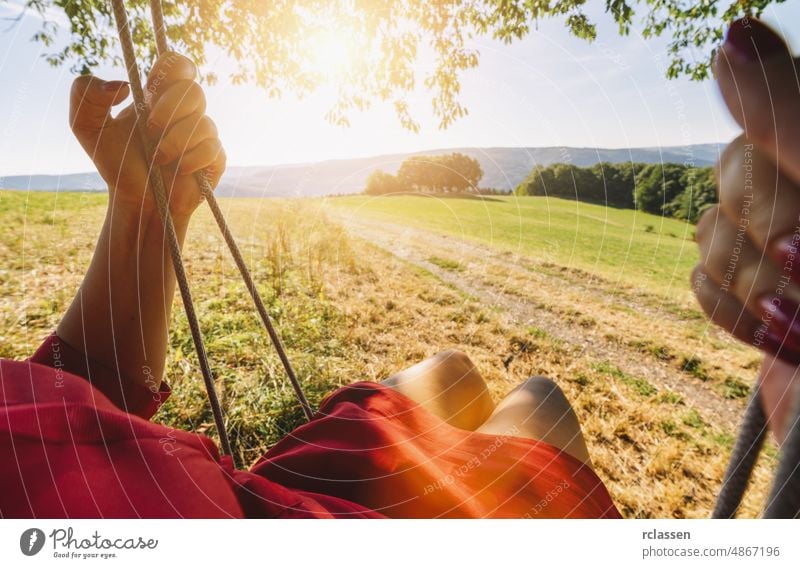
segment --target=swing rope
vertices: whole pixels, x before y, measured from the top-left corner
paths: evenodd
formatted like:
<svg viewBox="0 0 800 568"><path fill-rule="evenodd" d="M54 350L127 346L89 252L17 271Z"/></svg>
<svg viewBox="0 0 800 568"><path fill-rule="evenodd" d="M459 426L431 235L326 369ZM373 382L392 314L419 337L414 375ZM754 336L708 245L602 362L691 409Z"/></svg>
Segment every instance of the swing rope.
<svg viewBox="0 0 800 568"><path fill-rule="evenodd" d="M313 416L313 411L306 397L279 336L276 331L239 248L231 232L220 207L214 195L213 189L204 170L196 173L197 182L221 233L226 243L265 328L279 357L307 420L311 420ZM161 0L151 0L150 4L152 21L158 54L161 55L169 51L169 48L163 16Z"/></svg>
<svg viewBox="0 0 800 568"><path fill-rule="evenodd" d="M741 502L766 437L767 421L761 402L760 390L756 388L748 404L713 513L713 518L734 518ZM164 182L159 167L152 166L149 173L151 185L163 223L175 273L220 439L223 452L232 456L230 444L184 268L180 248L170 214ZM800 395L795 404L792 423L782 449L782 454L764 512L764 518L800 518ZM307 419L311 420L313 413L251 276L217 201L205 172L201 171L195 175L202 194L207 202L281 361ZM146 134L147 110L123 0L111 0L120 41L132 91L137 118L137 127L144 146L148 162L153 165L154 145ZM159 56L169 51L161 0L150 0L151 16Z"/></svg>
<svg viewBox="0 0 800 568"><path fill-rule="evenodd" d="M124 0L111 0L114 16L133 97L137 121L137 130L145 150L146 159L149 164L149 181L162 222L177 282L213 415L223 453L234 458L203 339L182 258L181 251L169 209L169 200L160 168L155 166L154 157L155 143L149 139L146 129L148 111L137 63ZM203 197L207 203L229 249L262 321L277 352L308 421L313 417L313 413L259 293L216 199L206 173L200 170L195 176ZM168 49L160 0L151 0L151 10L159 54L167 53Z"/></svg>
<svg viewBox="0 0 800 568"><path fill-rule="evenodd" d="M747 407L722 485L713 514L713 518L734 518L740 504L766 436L768 420L763 410L760 389L756 387ZM789 430L781 448L781 456L763 514L763 518L800 518L800 396L795 400Z"/></svg>

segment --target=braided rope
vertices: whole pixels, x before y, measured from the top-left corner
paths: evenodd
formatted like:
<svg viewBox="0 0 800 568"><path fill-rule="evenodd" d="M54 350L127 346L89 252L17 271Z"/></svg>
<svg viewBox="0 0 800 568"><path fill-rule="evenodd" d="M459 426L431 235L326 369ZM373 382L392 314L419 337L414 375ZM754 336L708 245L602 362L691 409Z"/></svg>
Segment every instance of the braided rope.
<svg viewBox="0 0 800 568"><path fill-rule="evenodd" d="M734 518L743 497L759 454L765 440L767 429L767 420L761 403L760 390L755 389L750 399L744 415L737 440L732 452L712 516L714 519Z"/></svg>
<svg viewBox="0 0 800 568"><path fill-rule="evenodd" d="M170 254L177 281L196 351L223 452L233 457L230 444L214 382L182 259L181 251L170 212L168 198L160 168L154 165L154 146L147 135L146 128L148 112L137 64L126 11L122 0L111 0L116 24L131 87L137 119L137 130L145 150L146 159L150 165L149 172L150 184L164 227Z"/></svg>
<svg viewBox="0 0 800 568"><path fill-rule="evenodd" d="M209 206L243 280L279 357L307 420L311 420L313 416L313 411L305 395L279 336L276 331L262 299L258 291L247 266L216 199L206 173L202 171L198 171L195 176L202 193ZM163 15L161 0L151 0L150 4L152 21L157 48L159 55L166 53L169 49Z"/></svg>

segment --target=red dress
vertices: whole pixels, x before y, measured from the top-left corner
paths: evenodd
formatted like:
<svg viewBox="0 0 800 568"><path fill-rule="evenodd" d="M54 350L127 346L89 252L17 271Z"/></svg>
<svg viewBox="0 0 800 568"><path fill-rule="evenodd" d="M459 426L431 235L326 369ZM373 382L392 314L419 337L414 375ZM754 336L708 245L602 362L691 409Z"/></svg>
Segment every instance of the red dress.
<svg viewBox="0 0 800 568"><path fill-rule="evenodd" d="M549 444L508 436L478 434L451 427L398 392L378 384L362 382L337 390L325 400L314 420L292 431L248 471L235 470L209 438L148 421L169 392L165 384L151 390L143 388L124 399L117 373L93 362L52 334L29 361L0 361L0 517L92 518L235 517L419 517L620 517L601 481L589 467Z"/></svg>

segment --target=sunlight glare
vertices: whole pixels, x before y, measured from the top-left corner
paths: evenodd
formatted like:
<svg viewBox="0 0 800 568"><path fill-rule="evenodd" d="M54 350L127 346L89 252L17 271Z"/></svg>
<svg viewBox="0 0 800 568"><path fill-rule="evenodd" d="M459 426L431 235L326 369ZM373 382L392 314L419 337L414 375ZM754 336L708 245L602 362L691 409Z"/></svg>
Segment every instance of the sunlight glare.
<svg viewBox="0 0 800 568"><path fill-rule="evenodd" d="M343 79L351 69L354 52L352 40L340 29L338 30L326 30L314 35L309 41L309 56L308 60L310 71L327 81L334 81Z"/></svg>

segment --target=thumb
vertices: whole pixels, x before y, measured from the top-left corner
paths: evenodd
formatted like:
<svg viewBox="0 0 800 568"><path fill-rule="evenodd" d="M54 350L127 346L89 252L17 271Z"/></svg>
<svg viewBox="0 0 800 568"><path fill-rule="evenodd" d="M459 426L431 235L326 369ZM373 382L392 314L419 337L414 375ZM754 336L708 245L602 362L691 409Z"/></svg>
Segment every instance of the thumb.
<svg viewBox="0 0 800 568"><path fill-rule="evenodd" d="M130 90L127 82L121 81L104 81L94 76L86 75L75 79L71 90L69 119L71 128L81 143L90 142L95 138L110 119L110 111L113 106L122 102L128 97Z"/></svg>

